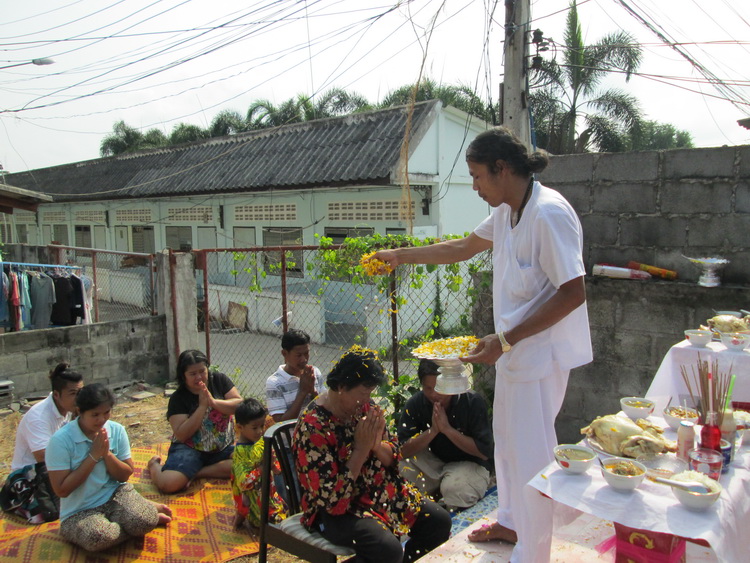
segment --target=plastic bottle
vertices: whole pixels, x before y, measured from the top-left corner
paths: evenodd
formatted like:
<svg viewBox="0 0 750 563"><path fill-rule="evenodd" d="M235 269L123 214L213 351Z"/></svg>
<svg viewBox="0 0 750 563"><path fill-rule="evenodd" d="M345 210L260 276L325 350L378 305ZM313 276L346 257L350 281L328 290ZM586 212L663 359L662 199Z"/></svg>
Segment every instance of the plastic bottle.
<svg viewBox="0 0 750 563"><path fill-rule="evenodd" d="M681 421L677 431L677 448L676 457L685 461L689 461L688 452L695 447L695 433L694 422L684 420Z"/></svg>
<svg viewBox="0 0 750 563"><path fill-rule="evenodd" d="M701 430L700 435L700 446L703 448L711 449L721 453L721 430L717 422L718 420L718 414L714 411L709 411L706 416L706 421Z"/></svg>
<svg viewBox="0 0 750 563"><path fill-rule="evenodd" d="M640 263L633 261L629 261L626 267L637 270L642 270L650 274L664 279L673 280L677 278L677 272L675 271Z"/></svg>
<svg viewBox="0 0 750 563"><path fill-rule="evenodd" d="M600 264L595 264L592 270L592 274L596 276L602 276L614 278L629 279L651 279L652 275L647 272L639 270L612 266Z"/></svg>
<svg viewBox="0 0 750 563"><path fill-rule="evenodd" d="M733 409L729 408L724 411L722 423L720 427L721 433L721 439L725 440L731 444L731 449L730 460L734 459L736 436L737 431L735 417L734 419Z"/></svg>

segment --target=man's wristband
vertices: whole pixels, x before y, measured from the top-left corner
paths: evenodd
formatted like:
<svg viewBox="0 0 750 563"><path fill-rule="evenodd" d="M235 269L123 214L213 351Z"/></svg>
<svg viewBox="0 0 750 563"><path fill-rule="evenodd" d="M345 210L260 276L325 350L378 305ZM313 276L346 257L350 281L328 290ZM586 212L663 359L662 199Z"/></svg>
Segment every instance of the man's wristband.
<svg viewBox="0 0 750 563"><path fill-rule="evenodd" d="M96 463L98 463L101 459L101 458L98 460L89 452L88 456Z"/></svg>
<svg viewBox="0 0 750 563"><path fill-rule="evenodd" d="M508 343L507 339L506 339L503 331L501 331L497 333L496 334L501 344L503 354L509 352L512 348L512 346Z"/></svg>

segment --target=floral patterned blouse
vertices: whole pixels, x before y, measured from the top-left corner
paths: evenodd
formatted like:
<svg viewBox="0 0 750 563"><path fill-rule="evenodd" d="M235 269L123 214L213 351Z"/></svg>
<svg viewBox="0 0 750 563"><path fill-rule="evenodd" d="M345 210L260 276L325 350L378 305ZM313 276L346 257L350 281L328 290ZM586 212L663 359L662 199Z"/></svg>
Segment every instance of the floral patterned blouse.
<svg viewBox="0 0 750 563"><path fill-rule="evenodd" d="M193 436L184 442L187 446L203 452L218 452L234 444L235 433L232 415L226 415L215 409L209 408L200 426ZM167 410L167 419L176 414L192 415L199 405L199 397L182 384L170 397ZM235 386L230 378L219 372L209 372L207 387L212 396L217 399L225 399L225 395ZM174 435L171 441L176 442Z"/></svg>
<svg viewBox="0 0 750 563"><path fill-rule="evenodd" d="M295 430L293 441L293 449L302 492L301 506L303 511L302 522L308 529L314 529L319 511L324 510L333 516L349 513L362 518L373 518L380 521L398 537L407 533L419 514L423 500L421 494L398 473L400 453L397 440L386 431L386 440L392 447L395 461L387 468L371 453L358 476L352 476L346 464L353 450L355 428L358 421L374 404L364 405L361 413L350 422L344 422L322 406L313 403L301 416Z"/></svg>

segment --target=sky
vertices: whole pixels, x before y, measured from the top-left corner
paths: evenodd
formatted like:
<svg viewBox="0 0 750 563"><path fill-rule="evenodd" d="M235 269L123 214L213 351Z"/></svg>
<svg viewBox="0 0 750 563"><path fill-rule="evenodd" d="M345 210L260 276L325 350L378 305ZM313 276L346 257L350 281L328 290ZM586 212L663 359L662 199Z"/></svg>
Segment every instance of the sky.
<svg viewBox="0 0 750 563"><path fill-rule="evenodd" d="M244 113L253 101L265 99L277 104L301 94L315 97L336 86L362 95L374 103L381 100L388 92L425 76L443 84L470 85L485 99L495 101L503 75L504 2L493 0L122 0L47 0L43 2L5 2L0 30L0 163L5 171L15 172L99 158L99 144L119 120L144 131L157 127L167 134L180 122L207 127L217 112L228 109ZM750 116L750 1L714 0L708 10L700 0L578 0L578 10L585 42L590 43L621 29L630 33L644 48L639 74L626 81L623 75L610 76L604 86L635 94L646 117L690 132L697 147L750 144L750 131L739 126L737 120ZM530 29L540 29L553 47L542 55L562 62L563 31L569 4L568 0L531 0ZM628 12L623 3L642 16L661 37ZM36 58L52 58L54 64L39 66L27 63ZM692 62L664 42L672 41ZM717 90L707 76L726 86Z"/></svg>

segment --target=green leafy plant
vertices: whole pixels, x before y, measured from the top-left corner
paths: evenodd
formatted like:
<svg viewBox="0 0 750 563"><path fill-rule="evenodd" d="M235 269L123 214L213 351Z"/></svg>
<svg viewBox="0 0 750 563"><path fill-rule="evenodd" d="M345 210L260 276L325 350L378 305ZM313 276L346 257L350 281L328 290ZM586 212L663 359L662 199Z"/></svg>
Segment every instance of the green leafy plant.
<svg viewBox="0 0 750 563"><path fill-rule="evenodd" d="M400 414L406 402L420 387L418 377L414 375L403 374L398 377L398 380L394 380L392 374L388 373L386 381L374 391L374 400L383 410L386 416L386 422L390 431L394 434L397 429L397 425Z"/></svg>

